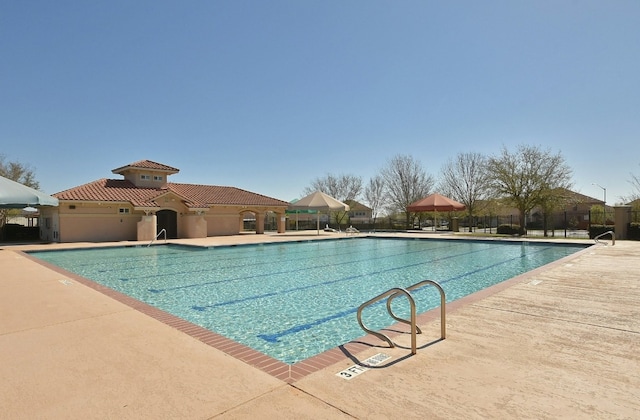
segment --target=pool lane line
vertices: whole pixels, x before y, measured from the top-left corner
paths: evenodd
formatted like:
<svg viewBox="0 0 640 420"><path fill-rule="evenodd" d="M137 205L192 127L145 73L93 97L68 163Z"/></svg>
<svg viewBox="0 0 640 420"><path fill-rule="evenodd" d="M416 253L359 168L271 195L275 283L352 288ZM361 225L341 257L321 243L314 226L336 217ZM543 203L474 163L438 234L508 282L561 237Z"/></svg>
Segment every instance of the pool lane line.
<svg viewBox="0 0 640 420"><path fill-rule="evenodd" d="M145 247L118 247L117 250L127 251L132 248L136 248L140 250L144 250L143 253L133 256L129 254L123 255L117 255L106 257L101 257L99 261L79 264L74 264L74 268L89 267L101 264L110 265L118 265L122 263L140 262L140 259L150 257L157 257L157 263L163 267L168 267L185 263L187 259L194 259L194 264L203 259L209 259L213 253L220 253L228 251L231 255L227 254L223 255L224 259L234 261L246 259L246 255L239 255L242 253L246 254L246 248L251 247L259 248L263 252L262 250L293 243L274 243L266 247L262 244L248 244L241 247L230 246L203 248L199 247L194 250L189 246L176 245L168 247L156 248L149 248L154 251L150 251ZM104 252L104 248L94 248L90 249L76 249L60 251L35 251L30 253L35 257L52 263L54 263L43 256L47 254L55 254L60 252L79 253L89 253L99 250ZM311 244L316 248L293 252L287 251L288 256L294 254L293 259L298 255L317 252L318 242ZM122 268L110 270L97 270L100 272L133 270L139 269L139 265L134 267ZM282 250L281 251L270 252L265 256L281 254ZM296 248L301 247L305 247L306 243L299 243L295 242ZM183 260L183 261L171 264L164 263L177 260ZM337 239L330 242L346 242ZM173 252L165 251L166 249L174 250ZM176 246L182 249L176 251ZM158 249L162 253L154 252Z"/></svg>
<svg viewBox="0 0 640 420"><path fill-rule="evenodd" d="M299 332L330 321L336 319L355 313L358 308L346 310L305 324L294 327L279 333L271 334L258 334L257 337L271 343L277 343L281 337Z"/></svg>
<svg viewBox="0 0 640 420"><path fill-rule="evenodd" d="M206 309L227 306L243 302L269 297L276 295L283 295L297 292L319 287L326 287L326 286L352 280L363 277L375 276L390 272L437 262L450 259L487 251L494 247L467 252L460 254L449 255L426 261L421 261L406 265L390 267L382 270L373 271L365 273L356 274L320 283L316 283L288 289L277 292L272 292L259 295L255 295L208 305L193 305L192 309L200 311L205 311Z"/></svg>
<svg viewBox="0 0 640 420"><path fill-rule="evenodd" d="M307 323L298 325L276 333L268 334L259 334L256 336L268 342L275 343L282 337L300 332L329 321L343 317L357 312L358 308L353 308ZM441 285L471 275L494 268L500 265L520 259L525 258L526 256L532 254L526 254L515 257L474 270L462 274L439 282ZM542 252L553 247L547 247L540 250L536 250L534 253ZM376 306L387 301L380 301L373 304ZM509 279L505 279L494 284L498 284ZM434 309L430 307L425 310Z"/></svg>
<svg viewBox="0 0 640 420"><path fill-rule="evenodd" d="M257 274L249 276L244 275L240 277L227 278L201 283L196 283L172 287L157 289L148 289L148 291L155 293L160 293L164 292L204 286L215 284L225 283L245 280L247 279L271 277L271 276L311 270L326 267L326 263L321 265L307 266L289 270L271 272L267 274ZM335 262L330 265L335 266L366 262L372 260L372 258L363 258L359 260L348 260L341 262ZM414 253L422 253L426 251L423 249L409 252L404 252L387 255L376 259L392 258L402 255L408 255ZM214 270L206 269L205 270L191 271L187 272L187 274L198 272L210 272ZM438 248L442 250L454 247L454 245ZM246 267L246 265L241 266L234 266L234 268L242 267ZM466 253L461 254L454 254L454 256L461 255L465 255ZM272 263L278 265L278 261ZM176 274L186 274L184 273L173 273ZM142 276L138 278L147 278ZM158 277L156 276L147 276L150 277ZM345 255L343 254L335 254L338 255Z"/></svg>
<svg viewBox="0 0 640 420"><path fill-rule="evenodd" d="M201 270L192 270L187 272L173 273L171 274L179 274L194 273L209 272L223 270L228 270L237 268L254 267L263 266L280 265L284 262L297 262L301 253L296 252L295 255L286 258L261 262L257 262L252 264L237 263L233 265L228 265L228 264ZM352 245L347 253L342 250L337 250L329 254L323 254L323 258L330 258L338 256L341 257L346 257L350 255L362 253L362 250L353 249ZM134 279L153 278L158 276L156 275L148 275L144 276L131 277L128 279ZM233 262L244 260L248 258L246 255L242 258L234 258ZM305 251L304 254L308 253L319 252L315 249L313 250ZM396 248L401 248L398 246L391 247L385 247L386 250ZM168 267L172 265L163 265L163 267Z"/></svg>
<svg viewBox="0 0 640 420"><path fill-rule="evenodd" d="M322 268L327 266L327 264L302 267L296 269L273 272L266 274L258 274L250 276L243 275L242 277L229 278L202 283L198 283L159 289L152 288L146 289L151 293L162 293L170 291L180 290L216 284L233 282L256 278L264 278L283 274L287 274L305 271ZM373 258L364 258L359 260L348 260L343 262L333 263L329 265L333 266L348 265L370 261ZM416 251L398 253L384 256L385 257L376 258L377 260L396 257L400 255L407 255L415 253L424 253L426 250L414 250ZM466 255L470 253L466 252L451 255L444 258L445 259ZM439 257L438 259L425 261L419 264L423 264L442 260ZM188 273L199 272L209 272L212 270L202 270L198 271L191 271ZM441 250L454 247L455 245L438 248ZM486 249L482 249L472 252L482 252ZM321 286L323 283L319 283Z"/></svg>
<svg viewBox="0 0 640 420"><path fill-rule="evenodd" d="M140 265L146 262L148 257L157 256L160 260L153 264L163 269L173 266L184 265L184 260L179 263L167 264L165 262L180 259L174 256L185 254L185 258L192 258L193 252L182 251L163 254L142 254L135 257L126 257L125 263L137 263L130 267L120 267L109 269L94 269L93 271L102 274L113 272L139 271ZM35 257L57 265L70 271L78 270L89 267L94 267L102 265L109 265L104 258L84 264L73 264L73 268L68 268L67 261L54 262L37 255L32 255ZM226 270L241 267L276 264L276 261L269 261L253 264L247 264L223 265L210 269L185 271L169 273L167 274L183 274L205 272L209 272L215 270ZM284 261L295 261L300 255L318 252L316 248L298 252L287 252L291 257L284 259ZM158 275L152 274L137 276L121 277L120 281L127 281L141 279L146 279L158 277ZM352 250L344 253L343 248L326 255L326 257L341 256L358 253L358 250ZM200 249L207 255L201 255L193 262L197 267L200 259L211 259L211 249ZM232 261L247 260L247 255L240 257L235 257L231 259ZM400 248L402 245L387 246L377 249L385 249ZM269 257L269 255L262 254L261 257ZM354 249L352 245L347 249ZM272 254L276 256L282 252ZM120 257L114 257L109 259L117 259ZM49 253L58 251L45 251ZM246 245L249 246L258 246L256 245ZM301 246L296 243L295 246Z"/></svg>
<svg viewBox="0 0 640 420"><path fill-rule="evenodd" d="M209 272L217 270L227 270L242 267L246 267L251 266L256 267L262 265L266 266L278 264L282 261L289 262L295 262L301 254L305 254L318 253L317 247L303 252L296 252L291 256L283 260L261 262L253 264L238 264L230 265L226 264L217 267L199 270L195 270L167 273L173 275L195 273ZM345 247L335 250L330 254L324 254L325 258L330 258L336 256L346 256L362 252L354 248L352 243L348 248L349 252L344 252ZM141 265L137 264L135 266L127 268L121 268L110 270L95 270L103 274L112 271L119 273L125 271L138 271ZM132 276L120 278L120 280L125 281L144 279L159 277L155 274L148 275ZM383 250L387 250L397 248L405 248L402 244L394 244L391 246L386 245L376 249ZM164 259L158 264L162 269L173 266L179 266L185 262L170 264L164 264L163 262L168 260ZM75 267L83 267L94 266L103 264L102 260L96 263L80 265ZM246 254L244 257L232 258L231 261L247 260ZM198 256L198 259L210 259L211 255L206 255ZM438 247L429 246L431 247L422 247L423 251L430 250ZM198 261L194 261L194 265L199 266ZM449 247L456 246L452 243ZM287 252L287 256L293 253ZM149 257L146 253L143 257ZM169 255L174 255L177 253L172 253ZM144 263L143 260L138 262ZM265 257L264 253L261 257ZM126 261L131 261L131 258Z"/></svg>
<svg viewBox="0 0 640 420"><path fill-rule="evenodd" d="M267 275L261 274L257 274L253 276L248 276L244 275L240 277L217 280L209 282L192 284L173 287L172 288L156 289L151 288L146 290L153 293L162 293L167 291L171 291L204 286L215 284L227 283L245 280L255 278L262 278L275 275L287 274L314 269L321 268L326 265L318 265L320 266L303 267L293 270L282 271L276 272L272 272ZM392 258L401 255L405 255L413 253L422 253L431 251L435 247L423 247L410 252L403 251L403 252L384 256L383 258ZM368 261L372 258L364 258L360 260L350 260L339 263L334 263L331 265L343 265ZM437 247L438 250L443 250L461 245L461 243L455 244L448 241L447 245ZM202 270L194 270L184 273L172 273L173 275L186 274L190 274L200 272L211 272L211 269L206 269ZM402 245L398 246L377 248L379 250L387 250L395 248L406 248ZM139 276L134 279L150 278L159 277L154 275L152 276ZM337 255L342 256L347 255L350 253L338 252L330 255ZM119 280L125 282L132 278L120 278ZM93 281L102 282L94 277ZM82 273L77 273L87 276L89 279L89 275ZM362 251L354 251L351 253L358 253ZM458 255L465 255L463 254L455 254L451 257ZM243 266L234 266L238 268ZM223 268L215 268L218 270Z"/></svg>

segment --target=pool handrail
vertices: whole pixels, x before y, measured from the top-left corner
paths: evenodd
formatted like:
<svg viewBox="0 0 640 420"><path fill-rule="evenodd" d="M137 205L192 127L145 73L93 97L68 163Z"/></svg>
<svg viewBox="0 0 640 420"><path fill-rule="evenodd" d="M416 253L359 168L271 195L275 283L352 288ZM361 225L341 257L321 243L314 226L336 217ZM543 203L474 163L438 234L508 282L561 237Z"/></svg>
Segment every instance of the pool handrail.
<svg viewBox="0 0 640 420"><path fill-rule="evenodd" d="M441 339L446 339L446 295L444 290L440 284L435 281L431 280L423 280L413 285L406 287L405 290L410 291L415 290L424 286L428 284L432 285L437 288L440 294L440 305L441 327ZM408 320L398 317L393 311L391 307L392 300L397 296L392 294L387 301L387 309L390 316L397 321L404 323L409 324ZM419 335L422 331L417 326Z"/></svg>
<svg viewBox="0 0 640 420"><path fill-rule="evenodd" d="M160 235L164 233L164 241L166 244L167 240L167 233L165 229L163 228L157 234L151 241L147 246L148 247L150 247L157 239Z"/></svg>
<svg viewBox="0 0 640 420"><path fill-rule="evenodd" d="M443 288L436 282L432 280L424 280L405 288L393 288L375 297L360 305L357 312L357 317L359 325L364 331L377 337L388 343L391 348L395 347L393 341L386 335L378 331L374 331L365 326L362 320L362 312L364 308L387 297L388 298L386 304L389 315L397 321L410 325L412 338L411 338L412 354L416 354L417 350L416 339L416 334L422 333L416 322L416 309L415 300L409 290L414 290L428 284L435 286L439 291L441 298L441 339L446 339L446 296ZM400 294L405 295L410 303L410 320L398 317L393 311L391 307L391 302Z"/></svg>
<svg viewBox="0 0 640 420"><path fill-rule="evenodd" d="M608 231L598 235L594 238L595 243L602 243L598 240L601 238L606 235L610 234L611 236L612 242L612 246L616 245L615 244L615 233L612 229ZM606 242L602 242L606 245L608 244Z"/></svg>
<svg viewBox="0 0 640 420"><path fill-rule="evenodd" d="M364 308L388 296L395 296L399 294L402 294L406 296L410 304L411 310L411 340L412 354L417 354L417 340L416 336L417 332L416 317L416 308L414 299L408 291L402 288L393 288L371 299L364 303L358 308L357 315L358 322L360 326L364 331L377 337L388 343L391 348L395 347L395 345L391 339L386 335L380 332L372 330L365 326L362 320L362 312Z"/></svg>

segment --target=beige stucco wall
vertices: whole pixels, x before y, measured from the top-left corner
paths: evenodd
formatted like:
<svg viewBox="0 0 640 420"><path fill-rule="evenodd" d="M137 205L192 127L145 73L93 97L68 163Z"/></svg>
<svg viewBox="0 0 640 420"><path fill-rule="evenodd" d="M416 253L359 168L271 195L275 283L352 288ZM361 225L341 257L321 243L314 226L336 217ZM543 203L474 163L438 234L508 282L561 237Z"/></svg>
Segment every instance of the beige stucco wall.
<svg viewBox="0 0 640 420"><path fill-rule="evenodd" d="M112 215L78 215L60 214L59 221L60 242L69 242L92 241L98 242L107 241L137 240L137 223L140 219L140 215L134 215L120 216L116 214Z"/></svg>
<svg viewBox="0 0 640 420"><path fill-rule="evenodd" d="M239 234L240 230L239 229L240 214L236 211L235 212L228 209L216 209L209 212L204 218L207 224L207 236L222 236Z"/></svg>
<svg viewBox="0 0 640 420"><path fill-rule="evenodd" d="M195 214L189 214L180 216L182 227L183 235L180 237L189 238L202 238L207 237L207 226L208 224L205 219L204 216ZM180 233L180 222L178 229Z"/></svg>
<svg viewBox="0 0 640 420"><path fill-rule="evenodd" d="M90 242L132 240L152 240L156 234L156 216L152 214L147 216L143 211L136 211L129 205L114 203L89 203L75 204L75 209L70 208L70 204L66 203L58 208L59 220L60 242ZM176 211L178 236L182 238L201 238L214 235L229 235L239 233L236 224L235 231L228 226L234 227L232 220L237 220L238 215L223 215L214 219L218 226L211 235L207 228L208 222L204 217L188 211L181 201L169 197L161 200L162 207L157 210L168 209ZM129 208L129 214L119 214L119 208Z"/></svg>
<svg viewBox="0 0 640 420"><path fill-rule="evenodd" d="M144 241L154 239L156 232L157 220L153 212L168 209L175 211L177 219L177 234L179 238L202 238L210 236L225 236L239 234L242 226L242 213L248 211L264 215L268 209L261 208L252 210L239 206L227 206L213 207L201 215L187 208L179 197L169 194L157 200L159 207L147 216L142 210L135 210L130 203L99 202L87 203L62 202L60 206L43 215L49 219L49 224L45 227L46 231L42 233L46 240L65 242L89 242L139 240ZM285 209L270 209L271 211L280 210L283 217ZM280 223L279 230L284 231L284 223ZM120 209L127 209L128 213L120 213ZM59 232L58 239L55 232Z"/></svg>
<svg viewBox="0 0 640 420"><path fill-rule="evenodd" d="M614 210L615 214L615 238L620 239L627 239L628 235L628 227L631 220L631 214L632 206L615 206Z"/></svg>
<svg viewBox="0 0 640 420"><path fill-rule="evenodd" d="M59 242L76 242L89 241L94 242L128 240L137 240L137 223L140 219L140 214L133 213L133 209L127 204L121 203L92 203L74 204L62 203L58 208ZM129 208L129 213L119 213L120 208Z"/></svg>
<svg viewBox="0 0 640 420"><path fill-rule="evenodd" d="M59 228L59 224L58 209L53 207L41 207L40 210L40 216L38 221L38 225L40 229L39 234L40 240L50 242L54 242L58 241Z"/></svg>
<svg viewBox="0 0 640 420"><path fill-rule="evenodd" d="M181 199L177 198L171 194L167 194L165 197L161 198L156 201L160 206L159 210L164 210L168 209L176 211L179 214L183 212L187 212L187 208L181 201Z"/></svg>
<svg viewBox="0 0 640 420"><path fill-rule="evenodd" d="M136 169L130 169L128 172L123 174L126 180L130 181L135 185L139 187L148 188L162 188L167 182L167 174L162 172L158 172L150 170ZM150 180L145 180L141 179L141 175L145 175L149 176ZM158 176L163 178L160 180L154 180L154 176Z"/></svg>
<svg viewBox="0 0 640 420"><path fill-rule="evenodd" d="M157 221L157 217L154 215L143 215L137 223L137 240L142 241L150 241L156 238Z"/></svg>

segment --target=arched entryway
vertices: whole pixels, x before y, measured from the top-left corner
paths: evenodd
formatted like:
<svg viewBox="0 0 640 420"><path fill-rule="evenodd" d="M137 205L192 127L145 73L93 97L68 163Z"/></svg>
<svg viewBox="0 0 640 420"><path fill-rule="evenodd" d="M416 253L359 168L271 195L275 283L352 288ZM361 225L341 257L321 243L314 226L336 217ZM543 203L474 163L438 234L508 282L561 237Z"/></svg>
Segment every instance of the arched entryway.
<svg viewBox="0 0 640 420"><path fill-rule="evenodd" d="M173 210L166 209L156 212L157 220L157 233L161 232L162 229L166 229L167 239L178 239L177 224L177 212Z"/></svg>
<svg viewBox="0 0 640 420"><path fill-rule="evenodd" d="M239 227L239 231L242 232L255 231L256 234L262 234L266 231L276 231L279 233L285 233L285 220L284 212L280 213L273 210L268 210L252 209L250 210L244 210L240 212L239 217L240 224Z"/></svg>

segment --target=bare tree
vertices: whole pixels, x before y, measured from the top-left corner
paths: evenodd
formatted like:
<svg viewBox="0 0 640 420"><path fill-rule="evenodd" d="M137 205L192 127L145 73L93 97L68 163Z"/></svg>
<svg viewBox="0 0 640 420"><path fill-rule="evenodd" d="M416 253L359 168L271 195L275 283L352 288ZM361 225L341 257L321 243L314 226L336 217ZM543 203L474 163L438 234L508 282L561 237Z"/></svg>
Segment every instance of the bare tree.
<svg viewBox="0 0 640 420"><path fill-rule="evenodd" d="M384 180L381 175L377 175L370 179L368 184L365 188L364 193L364 197L367 203L372 210L373 226L375 230L376 219L380 211L384 206L385 202L385 185Z"/></svg>
<svg viewBox="0 0 640 420"><path fill-rule="evenodd" d="M328 174L323 178L317 178L311 182L311 186L306 188L304 192L305 195L310 194L316 191L320 191L333 197L341 201L352 200L356 200L361 194L363 186L363 182L361 177L354 175L336 175Z"/></svg>
<svg viewBox="0 0 640 420"><path fill-rule="evenodd" d="M381 175L385 183L388 202L391 208L395 211L404 211L406 218L406 224L407 228L411 228L411 214L406 208L412 203L428 195L435 183L434 178L426 173L419 162L412 157L407 155L397 155L391 159L386 167L382 170Z"/></svg>
<svg viewBox="0 0 640 420"><path fill-rule="evenodd" d="M11 161L7 162L6 157L0 153L0 176L10 179L35 189L39 189L39 184L35 179L35 173L29 166L16 161Z"/></svg>
<svg viewBox="0 0 640 420"><path fill-rule="evenodd" d="M632 193L627 197L623 197L624 201L631 202L640 199L640 175L631 173L631 178L629 181L633 188L633 189Z"/></svg>
<svg viewBox="0 0 640 420"><path fill-rule="evenodd" d="M478 202L487 198L490 191L489 186L490 184L487 169L487 158L483 155L479 153L470 152L468 153L460 153L454 159L450 159L443 167L441 173L440 187L443 193L452 198L464 204L471 220L476 212Z"/></svg>
<svg viewBox="0 0 640 420"><path fill-rule="evenodd" d="M560 153L552 154L550 150L542 150L537 146L519 145L515 151L511 152L504 147L499 155L489 158L487 167L491 178L491 187L496 196L501 198L518 209L521 232L526 234L526 214L537 206L548 206L551 200L554 200L554 191L560 188L571 189L571 170Z"/></svg>
<svg viewBox="0 0 640 420"><path fill-rule="evenodd" d="M363 182L361 177L354 175L336 175L328 174L323 178L317 178L313 180L311 186L305 189L304 194L310 194L316 191L320 191L343 202L354 200L358 199L362 192L362 188ZM343 211L333 212L335 222L338 226L342 225L349 213Z"/></svg>

